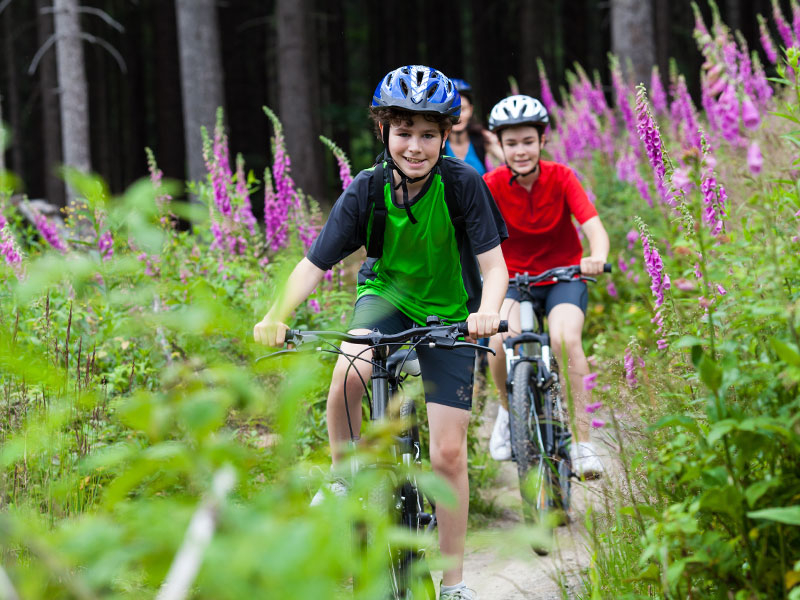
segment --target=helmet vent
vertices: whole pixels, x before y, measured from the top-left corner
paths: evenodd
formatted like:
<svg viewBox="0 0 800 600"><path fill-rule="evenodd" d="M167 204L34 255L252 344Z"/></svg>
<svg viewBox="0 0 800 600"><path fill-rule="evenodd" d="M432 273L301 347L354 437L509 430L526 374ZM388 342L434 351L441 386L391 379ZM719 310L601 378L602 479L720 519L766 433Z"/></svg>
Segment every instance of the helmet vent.
<svg viewBox="0 0 800 600"><path fill-rule="evenodd" d="M401 88L404 95L404 96L408 96L409 92L409 89L405 81L401 79L399 82L399 84Z"/></svg>

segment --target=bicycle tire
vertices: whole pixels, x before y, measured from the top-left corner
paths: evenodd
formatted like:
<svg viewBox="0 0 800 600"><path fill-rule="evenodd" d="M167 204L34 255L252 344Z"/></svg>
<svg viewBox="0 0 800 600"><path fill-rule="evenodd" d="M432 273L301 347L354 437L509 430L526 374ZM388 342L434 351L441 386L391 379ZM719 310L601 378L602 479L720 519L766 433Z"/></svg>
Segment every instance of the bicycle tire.
<svg viewBox="0 0 800 600"><path fill-rule="evenodd" d="M550 371L556 376L553 385L546 391L548 403L555 408L553 419L555 426L556 446L555 451L558 458L558 489L560 493L560 508L563 512L563 525L569 523L569 510L571 502L571 487L572 465L569 451L571 440L571 435L569 425L569 416L567 412L567 405L564 398L559 375L559 365L553 356L551 360Z"/></svg>
<svg viewBox="0 0 800 600"><path fill-rule="evenodd" d="M534 365L529 362L521 362L516 365L512 382L512 392L509 398L509 412L512 450L517 464L524 520L528 523L540 525L550 525L553 513L561 507L558 468L559 458L548 454L547 447L554 447L553 416L549 400L541 392L537 386ZM548 549L534 544L533 550L538 554L543 555L548 554Z"/></svg>
<svg viewBox="0 0 800 600"><path fill-rule="evenodd" d="M398 598L405 600L436 600L435 587L430 570L425 559L425 550L421 547L400 549L397 563L399 590ZM400 507L400 525L418 534L424 533L424 526L420 520L420 514L425 508L425 498L417 486L414 478L408 478L403 483L399 491L401 500ZM411 439L412 450L418 451L420 447L419 429L414 399L405 398L400 408L400 418L409 423L408 428L402 435ZM416 461L416 457L412 457L412 461Z"/></svg>

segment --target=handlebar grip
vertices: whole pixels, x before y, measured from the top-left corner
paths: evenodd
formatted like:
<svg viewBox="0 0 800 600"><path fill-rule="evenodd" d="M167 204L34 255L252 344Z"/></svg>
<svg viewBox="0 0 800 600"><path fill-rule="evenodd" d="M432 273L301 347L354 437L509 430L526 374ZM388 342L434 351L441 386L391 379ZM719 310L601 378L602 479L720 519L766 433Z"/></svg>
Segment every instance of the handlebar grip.
<svg viewBox="0 0 800 600"><path fill-rule="evenodd" d="M296 337L300 334L299 330L290 329L285 332L285 343L290 343L294 342Z"/></svg>
<svg viewBox="0 0 800 600"><path fill-rule="evenodd" d="M611 273L612 271L612 264L610 263L605 263L603 268L603 272L606 273Z"/></svg>
<svg viewBox="0 0 800 600"><path fill-rule="evenodd" d="M468 326L466 322L458 323L458 332L462 335L466 336L469 335ZM498 333L504 333L508 331L508 320L501 320L498 329Z"/></svg>

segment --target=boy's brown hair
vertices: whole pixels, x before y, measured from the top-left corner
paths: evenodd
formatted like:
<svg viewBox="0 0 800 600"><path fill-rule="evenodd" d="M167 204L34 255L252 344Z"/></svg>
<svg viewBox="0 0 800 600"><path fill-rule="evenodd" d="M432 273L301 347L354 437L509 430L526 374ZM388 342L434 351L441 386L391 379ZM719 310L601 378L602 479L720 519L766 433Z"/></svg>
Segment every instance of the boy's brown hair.
<svg viewBox="0 0 800 600"><path fill-rule="evenodd" d="M458 122L458 116L447 115L443 115L435 113L423 113L415 112L395 107L383 107L370 107L369 112L374 124L374 130L378 139L382 139L380 125L387 127L394 123L404 122L410 126L413 122L413 117L421 114L428 121L437 124L442 134L451 129L454 124Z"/></svg>

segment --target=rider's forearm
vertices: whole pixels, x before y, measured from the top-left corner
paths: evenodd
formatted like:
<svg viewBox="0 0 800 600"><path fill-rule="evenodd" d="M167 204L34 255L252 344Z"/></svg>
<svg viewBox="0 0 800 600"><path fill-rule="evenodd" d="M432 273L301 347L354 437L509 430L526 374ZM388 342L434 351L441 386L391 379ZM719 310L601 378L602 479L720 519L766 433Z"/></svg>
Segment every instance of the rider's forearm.
<svg viewBox="0 0 800 600"><path fill-rule="evenodd" d="M499 313L508 285L508 271L500 247L498 247L477 257L480 265L483 277L483 287L479 312L483 313L488 312Z"/></svg>
<svg viewBox="0 0 800 600"><path fill-rule="evenodd" d="M610 243L608 235L598 215L584 222L581 227L589 242L590 251L590 255L607 261L608 256L610 249Z"/></svg>
<svg viewBox="0 0 800 600"><path fill-rule="evenodd" d="M325 272L304 257L296 266L290 275L284 288L280 291L277 299L267 313L272 321L284 322L288 317L313 291L322 279Z"/></svg>

